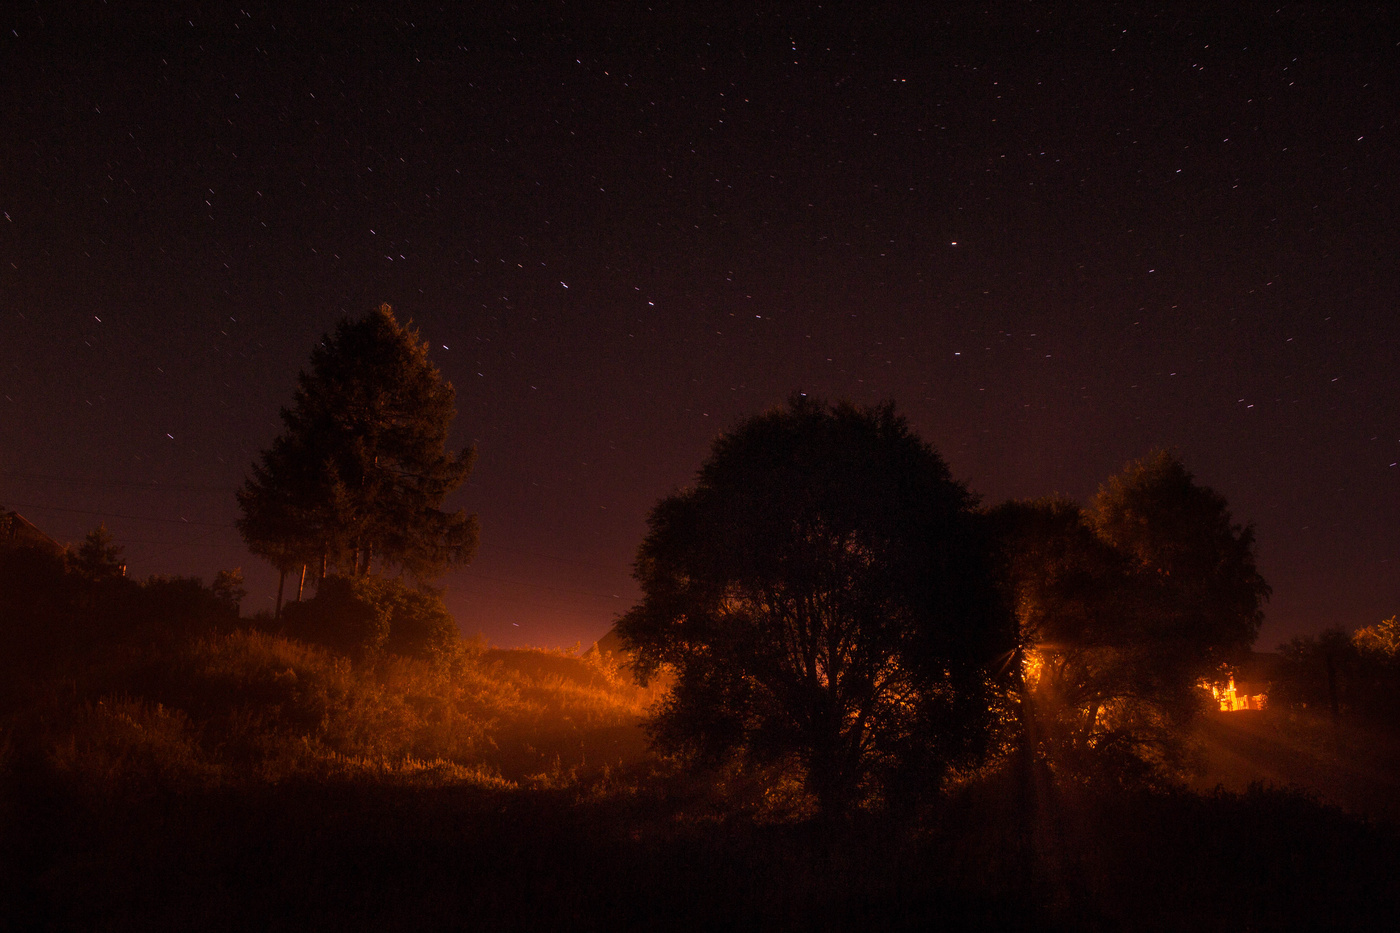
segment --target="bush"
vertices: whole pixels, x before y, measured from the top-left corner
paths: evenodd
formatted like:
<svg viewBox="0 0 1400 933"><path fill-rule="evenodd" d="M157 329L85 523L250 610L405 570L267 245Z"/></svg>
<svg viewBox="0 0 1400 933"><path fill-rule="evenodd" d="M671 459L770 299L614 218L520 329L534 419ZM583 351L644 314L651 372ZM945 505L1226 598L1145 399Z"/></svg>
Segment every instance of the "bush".
<svg viewBox="0 0 1400 933"><path fill-rule="evenodd" d="M225 603L197 577L152 576L131 594L130 603L135 628L151 627L163 632L190 633L206 630L222 622L231 621Z"/></svg>
<svg viewBox="0 0 1400 933"><path fill-rule="evenodd" d="M229 627L234 618L225 602L197 577L153 576L142 584L119 574L90 554L93 535L76 556L27 547L0 548L0 654L0 670L25 678L43 677L109 653L121 644L149 644L152 639L201 633L217 627Z"/></svg>
<svg viewBox="0 0 1400 933"><path fill-rule="evenodd" d="M309 601L288 605L284 611L288 634L341 651L352 652L381 649L404 655L423 657L442 656L458 641L458 631L438 592L426 588L412 589L400 579L369 575L348 577L331 575L321 582L316 597Z"/></svg>
<svg viewBox="0 0 1400 933"><path fill-rule="evenodd" d="M46 664L65 649L74 613L74 594L62 557L31 548L0 549L0 618L5 621L0 627L0 665L19 668Z"/></svg>

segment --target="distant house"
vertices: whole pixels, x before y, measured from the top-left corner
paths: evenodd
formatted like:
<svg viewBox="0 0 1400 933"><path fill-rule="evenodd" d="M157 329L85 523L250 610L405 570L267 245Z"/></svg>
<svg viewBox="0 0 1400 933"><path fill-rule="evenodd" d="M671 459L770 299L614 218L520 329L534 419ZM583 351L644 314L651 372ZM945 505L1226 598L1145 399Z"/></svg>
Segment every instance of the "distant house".
<svg viewBox="0 0 1400 933"><path fill-rule="evenodd" d="M18 513L0 509L0 549L19 549L24 548L40 550L53 556L62 556L65 551L64 546L50 537Z"/></svg>
<svg viewBox="0 0 1400 933"><path fill-rule="evenodd" d="M1248 659L1231 672L1226 686L1211 685L1210 689L1222 712L1231 712L1246 710L1260 710L1266 708L1269 688L1279 657L1276 653L1252 652Z"/></svg>
<svg viewBox="0 0 1400 933"><path fill-rule="evenodd" d="M1226 687L1212 686L1212 691L1215 699L1219 704L1221 711L1228 712L1243 710L1256 710L1265 708L1267 704L1267 693L1250 694L1239 690L1236 685L1235 678L1231 676Z"/></svg>

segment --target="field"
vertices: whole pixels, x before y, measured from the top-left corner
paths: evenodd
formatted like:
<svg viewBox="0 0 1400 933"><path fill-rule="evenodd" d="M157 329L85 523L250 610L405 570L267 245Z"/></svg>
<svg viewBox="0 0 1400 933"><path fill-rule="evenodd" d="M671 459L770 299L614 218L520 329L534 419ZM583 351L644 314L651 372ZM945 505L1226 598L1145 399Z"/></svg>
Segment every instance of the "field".
<svg viewBox="0 0 1400 933"><path fill-rule="evenodd" d="M1352 814L1395 826L1400 824L1400 741L1394 731L1381 730L1347 718L1338 730L1325 715L1306 711L1270 710L1211 714L1200 721L1196 734L1203 760L1201 772L1193 777L1191 787L1206 793L1218 786L1235 791L1245 791L1251 783L1298 788Z"/></svg>
<svg viewBox="0 0 1400 933"><path fill-rule="evenodd" d="M0 929L214 930L309 929L651 930L656 929L1364 929L1400 915L1393 880L1400 862L1394 825L1349 813L1306 791L1247 785L1251 769L1280 766L1287 743L1253 720L1255 751L1236 734L1245 720L1213 720L1204 727L1217 745L1212 765L1235 791L1113 792L1067 783L1029 795L1006 766L945 790L914 812L861 814L839 827L806 818L799 800L734 774L692 774L648 753L641 722L659 692L641 690L615 665L563 651L493 649L473 642L434 662L382 656L353 660L267 632L238 629L104 651L65 675L36 678L6 695Z"/></svg>

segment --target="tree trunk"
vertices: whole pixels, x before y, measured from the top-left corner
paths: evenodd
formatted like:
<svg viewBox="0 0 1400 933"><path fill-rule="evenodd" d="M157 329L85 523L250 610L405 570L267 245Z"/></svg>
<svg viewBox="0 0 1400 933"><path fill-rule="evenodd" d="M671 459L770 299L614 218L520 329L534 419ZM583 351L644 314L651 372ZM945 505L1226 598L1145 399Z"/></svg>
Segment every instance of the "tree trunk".
<svg viewBox="0 0 1400 933"><path fill-rule="evenodd" d="M307 570L307 564L303 563L301 566L299 584L298 582L297 600L298 602L302 601Z"/></svg>
<svg viewBox="0 0 1400 933"><path fill-rule="evenodd" d="M1340 750L1340 709L1336 665L1336 659L1333 651L1328 650L1325 655L1330 709L1333 728L1334 745Z"/></svg>
<svg viewBox="0 0 1400 933"><path fill-rule="evenodd" d="M280 621L283 598L285 580L287 572L286 568L279 568L279 583L275 608L274 619Z"/></svg>

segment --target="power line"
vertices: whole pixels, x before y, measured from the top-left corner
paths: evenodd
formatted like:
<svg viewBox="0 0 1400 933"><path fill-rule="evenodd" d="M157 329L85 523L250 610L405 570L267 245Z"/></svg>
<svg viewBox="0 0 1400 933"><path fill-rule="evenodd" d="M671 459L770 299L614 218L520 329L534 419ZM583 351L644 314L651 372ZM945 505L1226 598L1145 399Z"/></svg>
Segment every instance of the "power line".
<svg viewBox="0 0 1400 933"><path fill-rule="evenodd" d="M97 516L101 517L220 529L236 527L234 523L148 517L117 513L29 504L14 504L12 508ZM605 594L524 581L511 580L462 571L459 576L469 579L500 584L547 590L563 594L610 600L622 598L617 594ZM496 545L496 549L512 551L538 557L620 573L619 568L593 562L564 558L505 545ZM141 558L148 561L185 546L193 546L203 541L206 535L186 544L176 544L156 554Z"/></svg>
<svg viewBox="0 0 1400 933"><path fill-rule="evenodd" d="M617 594L606 594L596 593L564 587L521 581L510 580L466 572L459 572L455 576L462 578L552 591L561 593L609 600L622 598Z"/></svg>
<svg viewBox="0 0 1400 933"><path fill-rule="evenodd" d="M490 549L512 552L559 562L615 572L625 572L616 565L610 565L592 561L562 557L515 546L499 544L489 544Z"/></svg>
<svg viewBox="0 0 1400 933"><path fill-rule="evenodd" d="M63 483L72 485L108 488L135 489L160 492L191 491L222 493L232 495L234 490L220 486L134 481L105 481L24 471L0 470L0 477ZM492 549L517 553L543 559L613 572L626 572L617 566L593 561L565 557L505 544L489 544ZM80 514L87 514L135 520L190 524L212 525L217 523L152 518L95 511L31 505L21 505L17 507Z"/></svg>
<svg viewBox="0 0 1400 933"><path fill-rule="evenodd" d="M191 491L218 492L232 495L234 491L228 487L193 484L165 483L154 481L106 481L31 472L0 470L1 477L64 483L74 485L132 489L143 489L153 491Z"/></svg>
<svg viewBox="0 0 1400 933"><path fill-rule="evenodd" d="M194 520L158 518L99 511L77 509L30 504L15 503L10 508L77 514L93 515L103 517L172 524L227 528L235 527L233 522L210 522Z"/></svg>

